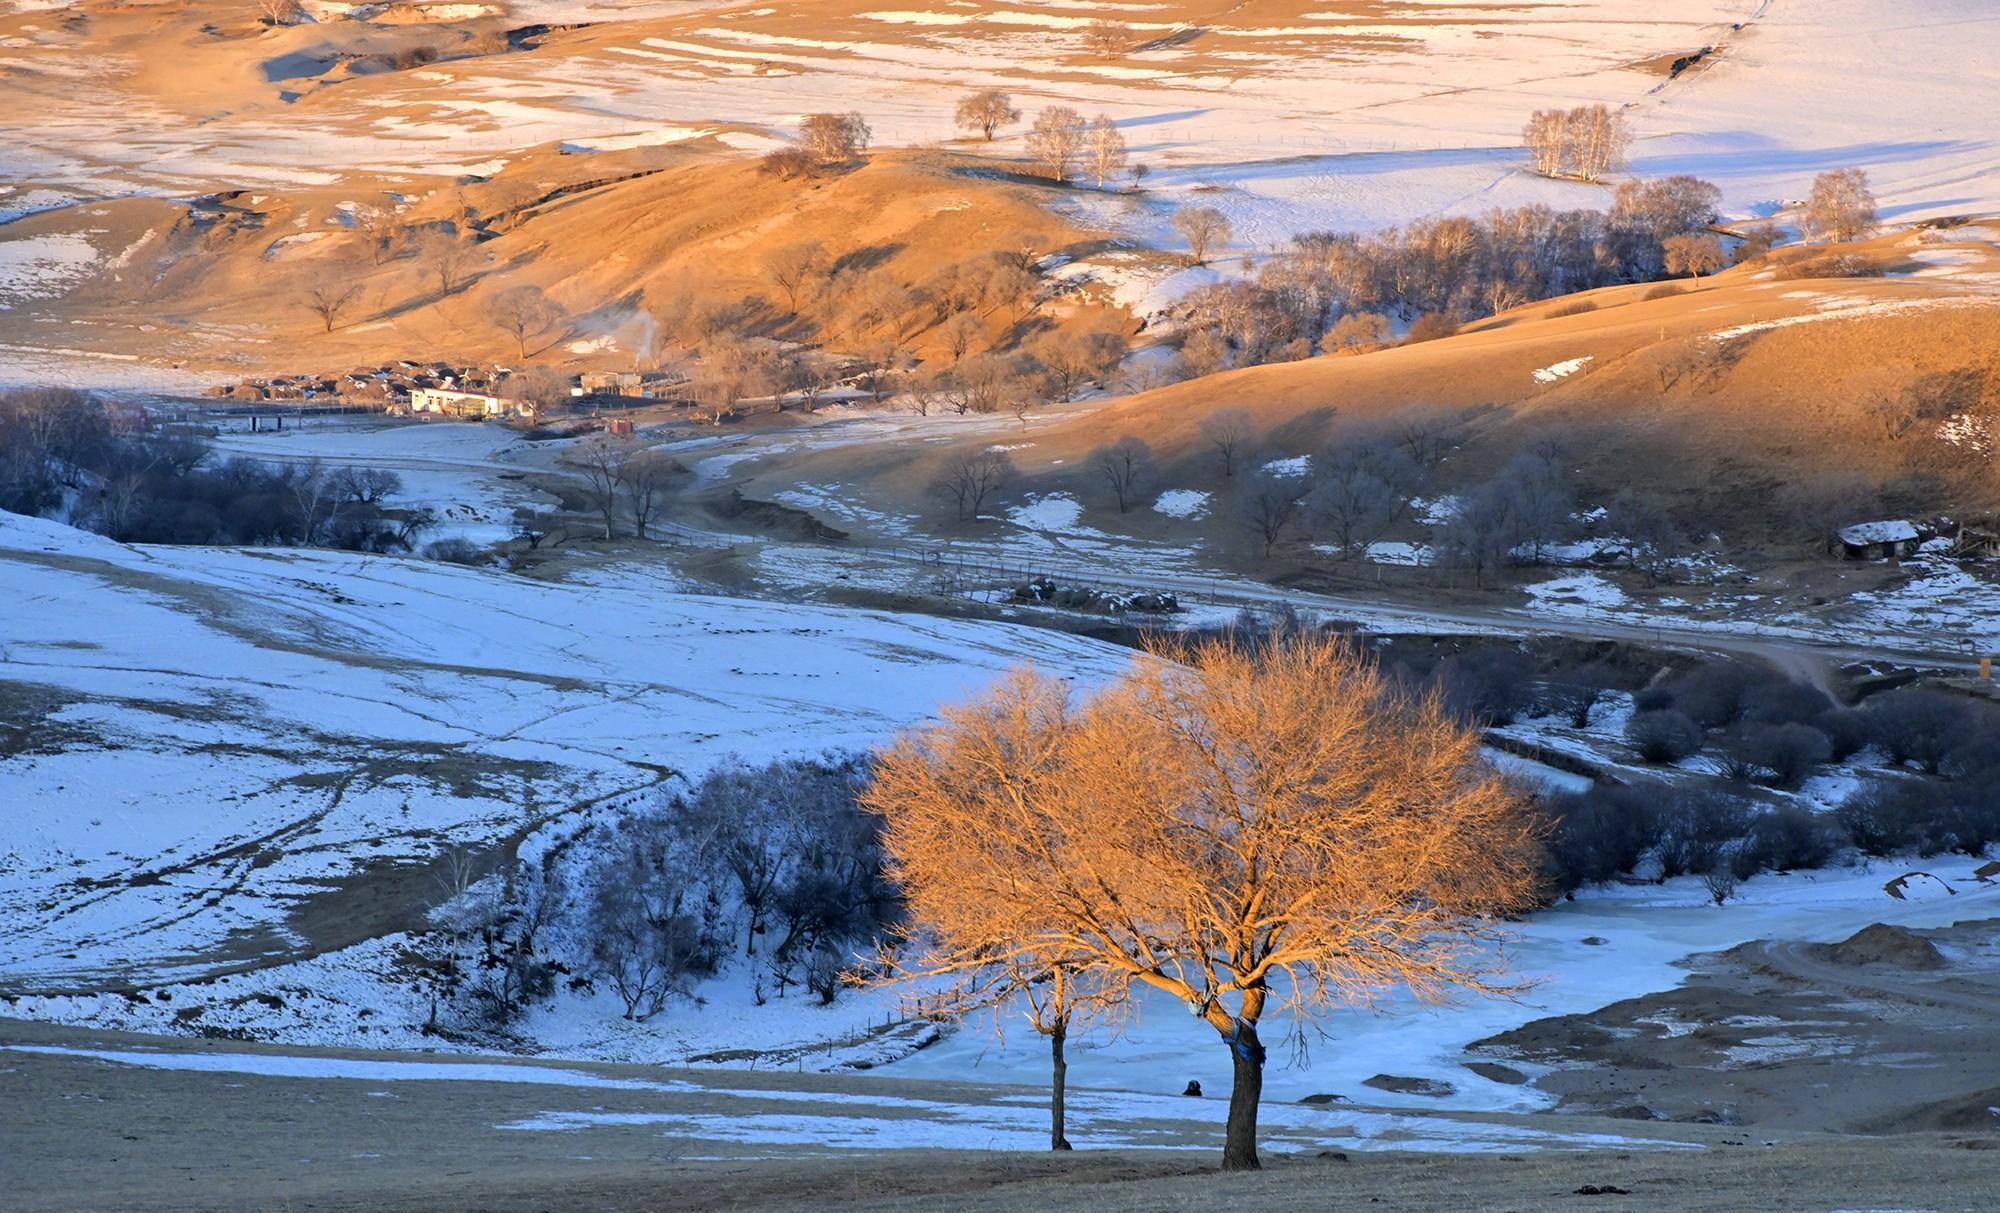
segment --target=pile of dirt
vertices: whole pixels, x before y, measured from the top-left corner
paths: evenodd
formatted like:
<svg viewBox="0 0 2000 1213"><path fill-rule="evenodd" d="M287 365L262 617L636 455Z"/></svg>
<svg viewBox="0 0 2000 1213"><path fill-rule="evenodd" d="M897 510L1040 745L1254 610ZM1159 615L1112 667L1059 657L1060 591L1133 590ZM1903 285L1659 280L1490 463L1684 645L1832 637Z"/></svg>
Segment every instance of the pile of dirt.
<svg viewBox="0 0 2000 1213"><path fill-rule="evenodd" d="M1841 942L1820 947L1817 951L1823 958L1838 964L1853 966L1888 965L1909 970L1932 971L1946 967L1947 960L1931 941L1905 928L1879 923L1865 928Z"/></svg>

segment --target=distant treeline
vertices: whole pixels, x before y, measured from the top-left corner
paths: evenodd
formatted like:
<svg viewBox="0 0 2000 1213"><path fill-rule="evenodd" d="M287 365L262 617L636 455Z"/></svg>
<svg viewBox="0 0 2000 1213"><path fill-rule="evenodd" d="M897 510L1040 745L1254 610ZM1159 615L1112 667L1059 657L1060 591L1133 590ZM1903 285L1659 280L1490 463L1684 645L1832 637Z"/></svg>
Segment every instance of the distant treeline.
<svg viewBox="0 0 2000 1213"><path fill-rule="evenodd" d="M1490 212L1484 216L1427 219L1368 235L1328 232L1302 234L1260 270L1256 280L1217 284L1192 293L1186 301L1191 329L1220 338L1227 350L1197 350L1194 361L1250 365L1365 347L1387 340L1397 318L1415 321L1414 336L1444 336L1456 325L1523 304L1605 286L1653 281L1674 273L1707 273L1725 262L1720 238L1706 232L1721 203L1718 188L1692 176L1621 183L1608 210L1556 210L1543 204ZM1757 253L1769 246L1761 235L1747 246ZM1189 368L1199 374L1218 368L1202 365Z"/></svg>

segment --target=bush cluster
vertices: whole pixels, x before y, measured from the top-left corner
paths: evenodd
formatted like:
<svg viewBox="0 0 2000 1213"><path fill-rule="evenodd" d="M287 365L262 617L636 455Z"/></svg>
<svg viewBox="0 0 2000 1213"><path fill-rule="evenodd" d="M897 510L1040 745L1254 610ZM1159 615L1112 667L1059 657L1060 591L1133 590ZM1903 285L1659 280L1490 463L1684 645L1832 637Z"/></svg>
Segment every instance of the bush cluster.
<svg viewBox="0 0 2000 1213"><path fill-rule="evenodd" d="M571 975L574 985L612 992L635 1021L654 1015L741 956L760 1002L802 988L824 1005L835 1000L855 954L864 953L900 916L900 902L884 875L877 820L859 810L855 796L867 772L861 758L831 756L719 768L682 793L666 796L617 822L588 829L536 871L519 870L502 896L476 899L453 926L447 966L461 974L452 991L468 1022L491 1031L554 990L554 975ZM524 974L503 983L494 975Z"/></svg>
<svg viewBox="0 0 2000 1213"><path fill-rule="evenodd" d="M194 435L152 429L144 416L89 395L59 388L0 393L0 509L29 514L49 513L68 503L74 521L120 541L171 544L324 546L375 552L409 551L434 519L428 510L393 510L384 503L402 487L394 473L380 470L266 463L241 458L215 462L207 443Z"/></svg>

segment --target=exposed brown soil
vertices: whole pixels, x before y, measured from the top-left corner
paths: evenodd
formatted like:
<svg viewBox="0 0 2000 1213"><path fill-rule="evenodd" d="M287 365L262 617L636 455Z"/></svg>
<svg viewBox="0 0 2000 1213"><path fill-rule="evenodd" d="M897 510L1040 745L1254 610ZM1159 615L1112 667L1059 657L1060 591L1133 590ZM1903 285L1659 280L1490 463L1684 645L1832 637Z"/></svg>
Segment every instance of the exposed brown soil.
<svg viewBox="0 0 2000 1213"><path fill-rule="evenodd" d="M515 1084L286 1079L131 1068L82 1058L0 1051L0 1184L19 1213L199 1210L209 1213L318 1209L441 1213L572 1213L653 1210L1037 1210L1122 1213L1215 1209L1348 1211L1533 1210L1598 1207L1654 1213L1919 1208L1959 1213L1990 1209L2000 1189L2000 1156L1990 1136L1951 1126L1889 1138L1749 1133L1721 1126L1673 1126L1672 1134L1702 1149L1450 1155L1346 1151L1309 1158L1269 1158L1262 1173L1223 1176L1205 1154L1079 1151L1073 1154L924 1152L849 1153L712 1161L653 1126L602 1127L576 1132L506 1132L493 1127L548 1106L548 1092ZM0 1043L84 1043L203 1053L212 1044L89 1033L0 1020ZM788 1075L732 1074L731 1086L895 1090L906 1094L968 1096L970 1088ZM592 1066L591 1071L651 1078L672 1076L653 1068ZM602 1102L617 1108L621 1093L607 1090ZM1558 1128L1592 1123L1562 1116Z"/></svg>
<svg viewBox="0 0 2000 1213"><path fill-rule="evenodd" d="M1539 1020L1476 1045L1497 1058L1555 1067L1536 1080L1539 1087L1559 1097L1561 1109L1642 1120L1741 1125L1762 1135L1775 1130L1882 1133L1945 1128L1980 1132L2000 1149L2000 1100L1988 1098L2000 1083L2000 950L1991 921L1944 929L1918 932L1877 924L1834 946L1778 942L1753 943L1692 961L1693 975L1677 989L1611 1004L1593 1013Z"/></svg>

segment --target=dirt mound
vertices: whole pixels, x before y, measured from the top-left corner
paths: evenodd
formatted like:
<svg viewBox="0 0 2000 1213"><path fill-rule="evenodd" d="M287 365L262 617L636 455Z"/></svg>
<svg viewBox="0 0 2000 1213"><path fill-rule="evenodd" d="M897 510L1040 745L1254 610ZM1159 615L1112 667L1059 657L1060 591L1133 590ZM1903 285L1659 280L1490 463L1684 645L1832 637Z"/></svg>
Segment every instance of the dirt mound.
<svg viewBox="0 0 2000 1213"><path fill-rule="evenodd" d="M1931 941L1905 928L1879 923L1865 928L1843 941L1815 949L1827 961L1850 966L1886 965L1913 970L1932 971L1946 967L1947 960Z"/></svg>

